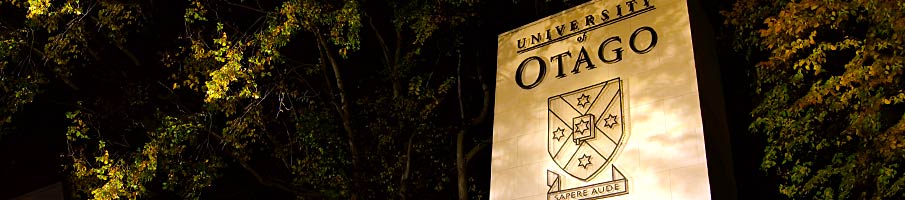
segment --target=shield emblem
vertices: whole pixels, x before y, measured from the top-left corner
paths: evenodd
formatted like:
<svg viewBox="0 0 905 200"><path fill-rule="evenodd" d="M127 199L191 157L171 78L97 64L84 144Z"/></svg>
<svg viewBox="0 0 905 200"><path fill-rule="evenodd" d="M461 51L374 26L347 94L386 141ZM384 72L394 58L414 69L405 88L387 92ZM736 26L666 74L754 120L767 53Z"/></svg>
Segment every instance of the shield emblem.
<svg viewBox="0 0 905 200"><path fill-rule="evenodd" d="M566 93L548 98L548 154L561 169L575 178L586 181L598 174L606 166L611 164L613 158L624 142L624 135L621 79L617 78Z"/></svg>

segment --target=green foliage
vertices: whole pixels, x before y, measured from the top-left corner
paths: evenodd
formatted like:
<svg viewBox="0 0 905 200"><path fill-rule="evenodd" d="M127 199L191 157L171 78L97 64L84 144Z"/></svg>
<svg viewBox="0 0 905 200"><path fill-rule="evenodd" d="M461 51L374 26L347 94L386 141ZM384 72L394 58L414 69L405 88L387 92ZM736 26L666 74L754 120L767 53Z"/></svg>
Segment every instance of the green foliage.
<svg viewBox="0 0 905 200"><path fill-rule="evenodd" d="M444 25L449 24L453 26L457 24L462 23L468 18L471 12L448 13L452 10L467 10L476 5L474 1L457 1L455 0L441 1L416 0L414 1L392 2L391 4L397 12L396 18L393 22L397 29L406 28L412 30L415 34L415 39L412 43L422 44L440 28Z"/></svg>
<svg viewBox="0 0 905 200"><path fill-rule="evenodd" d="M102 31L107 38L112 41L118 46L122 46L125 42L126 38L124 34L128 32L133 24L138 26L136 12L140 12L140 9L137 4L130 4L114 1L101 1L99 7L100 7L97 16L97 23L102 29ZM81 11L76 12L81 14Z"/></svg>
<svg viewBox="0 0 905 200"><path fill-rule="evenodd" d="M239 81L243 82L237 97L247 98L251 97L258 98L258 94L253 91L257 91L253 73L247 64L243 51L245 45L240 43L236 44L229 40L226 33L222 33L220 38L214 39L215 47L220 47L207 53L218 63L223 65L219 68L209 73L211 79L205 83L207 94L206 102L211 102L223 98L228 98L225 100L231 100L232 95L228 94L230 84ZM222 28L218 28L218 31L222 31Z"/></svg>
<svg viewBox="0 0 905 200"><path fill-rule="evenodd" d="M198 199L203 188L210 187L213 181L218 175L218 170L224 166L220 157L210 152L193 150L203 137L201 125L189 118L181 119L166 116L162 118L160 128L147 134L151 140L133 152L127 152L111 155L111 149L103 139L97 141L97 146L96 150L87 149L88 144L94 142L87 134L98 134L87 126L86 121L91 120L91 116L77 111L67 113L67 117L74 121L69 128L69 144L76 148L75 152L82 154L86 157L76 155L72 157L72 163L67 168L72 171L71 175L77 189L86 191L90 191L89 195L92 199L145 198L152 194L147 189L153 185L164 190L178 193L182 198L191 199ZM92 154L97 156L92 160L86 156Z"/></svg>
<svg viewBox="0 0 905 200"><path fill-rule="evenodd" d="M195 199L216 195L217 186L238 180L270 187L301 199L372 199L415 198L455 190L455 133L465 129L457 97L471 104L481 91L472 86L460 88L463 80L474 81L474 74L458 80L458 70L474 70L474 66L463 67L462 55L471 52L458 43L466 34L459 29L475 17L475 1L393 1L387 2L292 0L278 2L189 0L164 6L151 2L88 1L51 1L32 0L9 2L14 11L3 13L3 20L25 20L0 27L0 128L14 120L13 116L38 96L67 107L56 117L65 119L67 150L63 167L73 187L71 196L77 199ZM490 137L489 133L469 135L469 141L479 141ZM364 153L354 156L353 147Z"/></svg>
<svg viewBox="0 0 905 200"><path fill-rule="evenodd" d="M790 198L853 199L888 199L905 197L905 176L899 167L905 160L905 105L901 99L905 88L905 46L905 3L894 1L828 1L812 0L790 1L738 1L731 11L723 13L728 17L726 23L735 28L737 49L748 52L749 58L757 62L753 71L756 80L755 87L758 95L757 106L752 113L754 121L750 126L751 131L768 137L762 168L783 178L779 191ZM759 52L766 52L765 56L759 57Z"/></svg>
<svg viewBox="0 0 905 200"><path fill-rule="evenodd" d="M283 5L285 9L288 3L292 9L286 9L280 13L291 13L301 21L301 26L305 29L319 35L325 35L329 37L333 44L340 46L338 52L342 57L347 57L349 51L356 51L360 46L360 41L359 32L362 25L360 13L359 2L355 1L343 1L338 5L314 0L316 1L290 1Z"/></svg>
<svg viewBox="0 0 905 200"><path fill-rule="evenodd" d="M26 46L21 36L25 34L25 30L10 30L4 27L0 27L0 31L5 31L0 34L0 140L8 130L8 126L5 124L11 123L13 115L23 108L27 104L32 102L37 94L41 92L39 85L48 82L44 75L28 68L24 68L19 66L24 57L28 56L21 53Z"/></svg>

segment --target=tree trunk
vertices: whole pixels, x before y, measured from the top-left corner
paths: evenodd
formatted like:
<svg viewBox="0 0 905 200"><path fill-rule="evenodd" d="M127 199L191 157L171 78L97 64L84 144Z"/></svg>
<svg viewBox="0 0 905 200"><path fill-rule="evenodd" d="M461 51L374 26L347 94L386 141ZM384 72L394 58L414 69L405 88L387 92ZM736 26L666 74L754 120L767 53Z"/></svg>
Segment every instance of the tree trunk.
<svg viewBox="0 0 905 200"><path fill-rule="evenodd" d="M466 129L464 126L457 135L456 151L457 159L456 167L457 169L457 178L458 176L457 182L458 194L459 200L464 200L468 199L467 192L468 192L467 187L467 183L466 158L463 151L464 146L463 146L465 131L466 133Z"/></svg>
<svg viewBox="0 0 905 200"><path fill-rule="evenodd" d="M411 169L411 160L413 143L415 135L414 132L410 137L406 146L407 150L406 149L405 162L405 168L401 178L400 181L399 185L400 189L398 193L401 199L405 200L407 197L406 193L407 191L407 184L406 184L409 178Z"/></svg>
<svg viewBox="0 0 905 200"><path fill-rule="evenodd" d="M461 69L461 55L460 53L457 69L457 87L460 115L460 117L463 121L459 131L456 136L456 158L457 180L457 186L459 199L462 200L468 199L468 194L467 167L470 160L482 149L487 145L485 141L476 145L467 153L464 152L464 146L465 134L468 129L483 122L486 118L488 114L490 106L490 91L487 85L482 78L482 72L479 65L475 65L478 79L482 86L483 100L483 104L480 113L475 117L469 120L465 118L464 106L462 98ZM476 56L475 60L478 60L478 56Z"/></svg>

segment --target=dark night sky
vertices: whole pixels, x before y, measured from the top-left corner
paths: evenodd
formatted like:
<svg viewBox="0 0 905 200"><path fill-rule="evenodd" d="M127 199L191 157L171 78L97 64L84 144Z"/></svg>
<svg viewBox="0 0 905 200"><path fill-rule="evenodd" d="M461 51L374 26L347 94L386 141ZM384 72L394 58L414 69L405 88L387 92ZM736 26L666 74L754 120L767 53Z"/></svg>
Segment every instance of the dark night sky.
<svg viewBox="0 0 905 200"><path fill-rule="evenodd" d="M28 105L20 112L14 116L13 127L17 127L13 134L5 135L0 141L0 180L0 199L11 198L62 180L61 156L65 151L66 146L65 137L66 127L56 126L48 126L48 124L64 124L66 119L59 115L66 108L56 102L49 102L39 96L39 100Z"/></svg>

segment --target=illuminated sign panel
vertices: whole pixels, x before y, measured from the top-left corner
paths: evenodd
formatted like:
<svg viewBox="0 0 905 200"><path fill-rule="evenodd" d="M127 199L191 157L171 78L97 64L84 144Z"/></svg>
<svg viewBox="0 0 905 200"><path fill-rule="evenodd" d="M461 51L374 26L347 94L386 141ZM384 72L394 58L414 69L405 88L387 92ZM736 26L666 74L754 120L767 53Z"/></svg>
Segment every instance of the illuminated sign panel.
<svg viewBox="0 0 905 200"><path fill-rule="evenodd" d="M688 8L685 1L649 0L592 1L499 35L491 178L490 199L711 199L699 94Z"/></svg>

